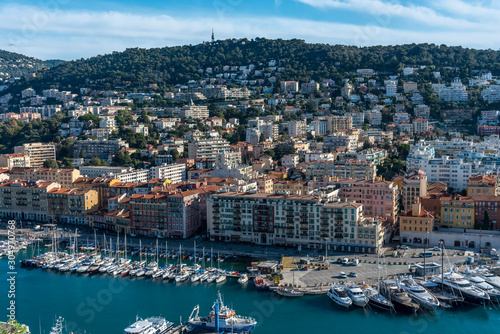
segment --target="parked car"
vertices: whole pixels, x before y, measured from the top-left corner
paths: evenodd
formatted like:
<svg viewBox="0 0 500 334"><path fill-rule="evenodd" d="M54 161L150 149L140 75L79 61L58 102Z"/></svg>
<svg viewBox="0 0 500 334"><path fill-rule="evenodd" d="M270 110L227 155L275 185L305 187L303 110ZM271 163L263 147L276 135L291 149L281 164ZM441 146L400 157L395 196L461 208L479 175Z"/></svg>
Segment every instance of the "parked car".
<svg viewBox="0 0 500 334"><path fill-rule="evenodd" d="M436 246L432 249L435 251L441 251L441 248L438 246Z"/></svg>
<svg viewBox="0 0 500 334"><path fill-rule="evenodd" d="M405 245L402 245L400 248L404 250L410 249L409 248L409 246Z"/></svg>
<svg viewBox="0 0 500 334"><path fill-rule="evenodd" d="M343 266L344 265L348 264L349 261L348 258L343 258L342 261Z"/></svg>
<svg viewBox="0 0 500 334"><path fill-rule="evenodd" d="M349 275L351 277L357 277L357 274L354 272L350 272Z"/></svg>
<svg viewBox="0 0 500 334"><path fill-rule="evenodd" d="M345 272L340 272L339 275L340 278L347 278L347 276Z"/></svg>

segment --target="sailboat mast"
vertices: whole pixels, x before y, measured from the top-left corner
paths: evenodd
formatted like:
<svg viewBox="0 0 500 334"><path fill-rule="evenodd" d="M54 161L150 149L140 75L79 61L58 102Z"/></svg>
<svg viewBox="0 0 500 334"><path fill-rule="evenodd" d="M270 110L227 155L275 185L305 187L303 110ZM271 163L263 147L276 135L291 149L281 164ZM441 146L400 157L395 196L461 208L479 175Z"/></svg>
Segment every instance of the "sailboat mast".
<svg viewBox="0 0 500 334"><path fill-rule="evenodd" d="M196 240L194 240L194 255L193 253L194 261L195 266L196 264L196 259L197 261L196 256L197 258L196 251Z"/></svg>
<svg viewBox="0 0 500 334"><path fill-rule="evenodd" d="M118 260L120 256L119 251L119 232L118 230L117 238L116 253L117 258Z"/></svg>
<svg viewBox="0 0 500 334"><path fill-rule="evenodd" d="M377 291L381 292L380 291L380 256L379 249L380 245L379 240L379 235L378 231L379 225L379 221L377 221L376 230L376 234L377 252Z"/></svg>

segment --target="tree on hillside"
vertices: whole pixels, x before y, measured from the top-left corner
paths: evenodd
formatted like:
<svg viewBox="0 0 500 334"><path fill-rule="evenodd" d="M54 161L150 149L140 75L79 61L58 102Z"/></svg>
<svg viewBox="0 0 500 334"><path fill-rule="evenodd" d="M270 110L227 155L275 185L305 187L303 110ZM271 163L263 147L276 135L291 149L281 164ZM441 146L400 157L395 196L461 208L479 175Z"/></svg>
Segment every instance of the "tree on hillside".
<svg viewBox="0 0 500 334"><path fill-rule="evenodd" d="M180 155L177 149L174 149L170 152L172 156L174 161L178 159Z"/></svg>
<svg viewBox="0 0 500 334"><path fill-rule="evenodd" d="M99 125L99 120L100 120L98 116L89 113L84 115L83 115L77 118L81 122L86 122L91 121L95 127Z"/></svg>
<svg viewBox="0 0 500 334"><path fill-rule="evenodd" d="M47 159L49 160L44 161L43 166L45 168L59 168L59 166L56 160L52 159Z"/></svg>

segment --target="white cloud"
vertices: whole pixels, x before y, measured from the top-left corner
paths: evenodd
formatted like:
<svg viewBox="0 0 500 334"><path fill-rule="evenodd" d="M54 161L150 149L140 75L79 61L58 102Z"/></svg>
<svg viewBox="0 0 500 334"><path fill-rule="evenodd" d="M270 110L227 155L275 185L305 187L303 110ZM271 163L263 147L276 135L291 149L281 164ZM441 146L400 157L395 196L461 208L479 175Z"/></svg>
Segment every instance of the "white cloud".
<svg viewBox="0 0 500 334"><path fill-rule="evenodd" d="M476 29L484 29L489 26L485 23L471 22L469 19L477 13L477 4L468 4L460 0L431 0L428 6L411 4L406 6L401 4L398 0L301 0L294 0L313 7L324 9L341 9L369 14L375 17L382 14L390 20L393 17L400 18L411 22L422 23L429 27ZM456 17L444 14L439 11L444 11L457 14L460 13L462 17ZM487 12L489 9L480 6L483 12ZM494 14L490 12L490 15Z"/></svg>
<svg viewBox="0 0 500 334"><path fill-rule="evenodd" d="M39 8L14 5L0 7L0 49L5 49L45 59L50 58L72 59L123 50L128 47L159 47L186 44L196 44L203 41L208 41L213 27L217 39L248 37L285 38L300 38L310 42L356 45L361 46L427 42L439 44L461 45L483 48L493 47L500 44L500 37L495 31L483 29L478 39L478 30L461 27L454 29L436 29L432 31L414 31L393 28L388 25L377 24L375 20L370 24L361 26L331 22L322 22L281 17L247 17L239 16L235 13L224 18L216 17L176 17L159 14L150 15L120 12L76 11L59 9L52 12L41 13Z"/></svg>

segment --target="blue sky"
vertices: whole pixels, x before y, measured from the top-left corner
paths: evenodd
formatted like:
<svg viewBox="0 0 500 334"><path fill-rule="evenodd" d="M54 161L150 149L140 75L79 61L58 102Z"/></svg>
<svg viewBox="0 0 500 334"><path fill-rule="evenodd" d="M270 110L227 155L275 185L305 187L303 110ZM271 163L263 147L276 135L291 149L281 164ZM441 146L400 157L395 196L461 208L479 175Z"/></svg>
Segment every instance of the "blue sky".
<svg viewBox="0 0 500 334"><path fill-rule="evenodd" d="M266 0L142 0L101 0L1 0L0 5L0 48L44 59L55 58L70 60L123 50L128 47L158 47L198 43L209 40L212 27L218 39L248 37L285 38L299 38L310 42L364 46L427 42L439 44L458 45L469 47L499 49L500 36L497 32L497 20L500 16L500 1L494 0Z"/></svg>

